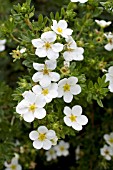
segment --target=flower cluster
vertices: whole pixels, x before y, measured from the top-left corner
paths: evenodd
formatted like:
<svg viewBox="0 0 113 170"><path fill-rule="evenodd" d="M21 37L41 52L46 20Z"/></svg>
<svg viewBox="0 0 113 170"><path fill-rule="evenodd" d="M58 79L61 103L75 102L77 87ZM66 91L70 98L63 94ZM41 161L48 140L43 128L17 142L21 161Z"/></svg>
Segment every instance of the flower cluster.
<svg viewBox="0 0 113 170"><path fill-rule="evenodd" d="M100 149L100 152L103 157L107 160L111 160L111 158L113 155L113 132L109 133L111 134L105 134L104 137L105 140L108 145L105 144L103 148Z"/></svg>
<svg viewBox="0 0 113 170"><path fill-rule="evenodd" d="M45 155L46 153L46 159L47 161L51 161L53 158L53 160L60 156L68 156L69 154L69 150L68 150L70 145L69 144L69 143L62 140L58 143L60 144L58 144L50 149L51 150L46 151Z"/></svg>
<svg viewBox="0 0 113 170"><path fill-rule="evenodd" d="M61 20L58 22L55 20L53 20L53 24L51 27L52 30L47 32L42 33L41 37L37 39L32 39L32 44L35 49L35 53L38 58L42 58L44 60L43 63L39 63L33 62L33 68L37 71L32 77L32 79L35 84L30 91L25 91L22 95L24 99L19 103L16 108L16 112L21 115L26 122L32 122L36 119L42 119L47 115L47 111L44 107L54 99L63 97L64 103L69 103L73 100L73 96L81 93L81 87L78 83L78 78L74 76L71 76L61 79L59 72L56 72L57 68L58 59L63 56L63 62L68 63L72 61L80 61L84 59L83 52L84 54L84 50L82 47L78 47L71 35L73 31L72 29L68 28L68 24L65 20ZM44 126L40 126L37 131L32 131L29 136L32 141L33 139L33 145L37 150L42 148L47 150L50 149L53 144L54 139L57 139L56 134L53 130L49 130ZM74 106L71 113L71 109L66 106L64 109L65 116L64 121L67 126L72 126L76 130L82 130L82 125L87 124L88 120L86 116L82 115L81 116L82 110L81 106ZM58 36L62 37L64 44L58 42ZM66 113L68 109L69 113Z"/></svg>

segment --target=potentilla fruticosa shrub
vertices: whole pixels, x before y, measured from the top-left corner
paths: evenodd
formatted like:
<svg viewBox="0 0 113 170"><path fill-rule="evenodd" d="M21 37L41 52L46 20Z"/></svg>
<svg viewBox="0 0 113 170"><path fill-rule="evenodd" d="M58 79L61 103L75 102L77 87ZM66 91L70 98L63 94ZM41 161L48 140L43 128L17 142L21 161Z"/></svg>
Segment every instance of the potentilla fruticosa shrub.
<svg viewBox="0 0 113 170"><path fill-rule="evenodd" d="M10 87L2 82L0 83L1 95L0 104L1 102L1 115L0 122L1 142L0 147L1 169L13 170L30 169L54 169L63 168L71 170L77 169L78 170L94 170L107 169L111 170L113 165L113 108L112 104L113 96L113 33L112 29L113 1L87 0L74 0L68 1L68 5L64 5L59 12L51 12L49 16L44 16L40 14L36 17L35 9L30 0L27 0L26 3L14 5L8 20L2 23L0 29L0 54L4 59L7 54L11 59L11 64L15 68L12 73L16 78L11 79L18 82L8 83Z"/></svg>

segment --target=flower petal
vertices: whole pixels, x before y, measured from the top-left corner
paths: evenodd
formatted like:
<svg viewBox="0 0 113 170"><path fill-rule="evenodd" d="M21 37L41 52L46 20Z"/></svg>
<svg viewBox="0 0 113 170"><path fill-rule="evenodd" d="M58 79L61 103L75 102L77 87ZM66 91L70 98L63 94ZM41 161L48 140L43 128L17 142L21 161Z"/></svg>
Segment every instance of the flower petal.
<svg viewBox="0 0 113 170"><path fill-rule="evenodd" d="M81 125L86 125L88 123L88 119L85 115L81 115L77 117L76 121Z"/></svg>
<svg viewBox="0 0 113 170"><path fill-rule="evenodd" d="M50 72L51 81L57 82L58 80L59 82L60 76L58 73L54 72Z"/></svg>
<svg viewBox="0 0 113 170"><path fill-rule="evenodd" d="M73 97L73 96L70 92L66 92L65 94L64 92L64 97L63 98L66 103L70 103L72 101Z"/></svg>
<svg viewBox="0 0 113 170"><path fill-rule="evenodd" d="M72 123L69 117L65 116L64 119L65 124L70 127L71 125L72 127Z"/></svg>
<svg viewBox="0 0 113 170"><path fill-rule="evenodd" d="M63 49L63 44L59 43L56 43L52 45L52 50L55 52L61 52Z"/></svg>
<svg viewBox="0 0 113 170"><path fill-rule="evenodd" d="M32 131L30 132L29 137L31 140L35 140L38 139L39 133L38 132L34 130L35 131Z"/></svg>
<svg viewBox="0 0 113 170"><path fill-rule="evenodd" d="M38 128L38 132L41 133L47 133L48 131L47 127L43 126L41 126Z"/></svg>
<svg viewBox="0 0 113 170"><path fill-rule="evenodd" d="M72 113L77 116L80 116L82 113L82 107L78 105L76 105L72 107Z"/></svg>
<svg viewBox="0 0 113 170"><path fill-rule="evenodd" d="M72 125L73 128L78 131L82 130L82 126L76 122L75 121Z"/></svg>
<svg viewBox="0 0 113 170"><path fill-rule="evenodd" d="M45 140L43 143L43 149L48 150L51 148L52 144L50 140L46 139Z"/></svg>
<svg viewBox="0 0 113 170"><path fill-rule="evenodd" d="M41 149L43 146L43 142L42 142L38 140L37 140L33 142L33 147L37 149Z"/></svg>
<svg viewBox="0 0 113 170"><path fill-rule="evenodd" d="M35 52L36 55L40 57L42 57L42 58L47 56L47 52L45 48L41 47L43 48L37 48Z"/></svg>
<svg viewBox="0 0 113 170"><path fill-rule="evenodd" d="M38 39L33 39L32 42L33 46L37 48L41 48L44 44L44 43L40 38Z"/></svg>
<svg viewBox="0 0 113 170"><path fill-rule="evenodd" d="M66 116L67 114L67 116L71 114L72 113L72 109L71 111L70 107L66 106L64 107L64 111L63 111Z"/></svg>
<svg viewBox="0 0 113 170"><path fill-rule="evenodd" d="M34 87L33 85L32 91L37 95L41 94L42 90L41 86L39 85L35 85Z"/></svg>
<svg viewBox="0 0 113 170"><path fill-rule="evenodd" d="M38 71L40 71L44 69L44 64L34 63L33 64L33 68Z"/></svg>
<svg viewBox="0 0 113 170"><path fill-rule="evenodd" d="M76 95L80 93L81 92L81 88L80 85L73 85L75 86L71 86L70 89L71 93L74 95Z"/></svg>
<svg viewBox="0 0 113 170"><path fill-rule="evenodd" d="M34 114L33 113L28 111L27 113L23 114L23 118L26 122L30 122L34 121Z"/></svg>
<svg viewBox="0 0 113 170"><path fill-rule="evenodd" d="M52 31L47 31L49 32L46 32L41 35L41 39L46 42L54 42L56 39L56 33Z"/></svg>
<svg viewBox="0 0 113 170"><path fill-rule="evenodd" d="M39 108L35 110L37 111L34 112L34 116L38 119L43 119L46 115L46 110L43 108Z"/></svg>
<svg viewBox="0 0 113 170"><path fill-rule="evenodd" d="M36 82L40 81L43 77L43 73L41 72L37 72L33 75L32 79L35 83Z"/></svg>
<svg viewBox="0 0 113 170"><path fill-rule="evenodd" d="M46 87L50 85L51 83L51 78L47 75L43 75L43 78L39 81L41 82L39 82L42 87Z"/></svg>

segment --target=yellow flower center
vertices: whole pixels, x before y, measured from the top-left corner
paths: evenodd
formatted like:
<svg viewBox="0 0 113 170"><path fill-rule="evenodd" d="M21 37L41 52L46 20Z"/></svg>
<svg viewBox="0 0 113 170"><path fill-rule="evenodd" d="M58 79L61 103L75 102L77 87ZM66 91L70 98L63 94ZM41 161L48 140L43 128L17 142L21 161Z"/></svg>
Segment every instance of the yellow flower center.
<svg viewBox="0 0 113 170"><path fill-rule="evenodd" d="M64 151L65 149L62 145L60 148L61 151Z"/></svg>
<svg viewBox="0 0 113 170"><path fill-rule="evenodd" d="M16 170L16 165L11 165L11 169L14 170Z"/></svg>
<svg viewBox="0 0 113 170"><path fill-rule="evenodd" d="M111 44L113 44L113 39L111 38L107 41Z"/></svg>
<svg viewBox="0 0 113 170"><path fill-rule="evenodd" d="M70 85L66 83L63 87L65 93L66 92L70 91Z"/></svg>
<svg viewBox="0 0 113 170"><path fill-rule="evenodd" d="M78 116L76 116L72 114L71 113L70 120L73 122L75 122L77 117Z"/></svg>
<svg viewBox="0 0 113 170"><path fill-rule="evenodd" d="M50 155L53 155L54 153L54 151L52 150L50 150Z"/></svg>
<svg viewBox="0 0 113 170"><path fill-rule="evenodd" d="M42 93L45 97L49 92L49 90L47 89L43 89L42 92Z"/></svg>
<svg viewBox="0 0 113 170"><path fill-rule="evenodd" d="M42 133L40 133L38 138L40 141L44 141L46 139L46 135Z"/></svg>
<svg viewBox="0 0 113 170"><path fill-rule="evenodd" d="M61 33L63 32L62 28L58 27L57 30L60 34Z"/></svg>
<svg viewBox="0 0 113 170"><path fill-rule="evenodd" d="M50 70L48 68L47 70L46 64L43 70L43 75L49 75Z"/></svg>
<svg viewBox="0 0 113 170"><path fill-rule="evenodd" d="M47 48L45 49L47 49L51 48L51 44L48 42L46 42L44 46Z"/></svg>
<svg viewBox="0 0 113 170"><path fill-rule="evenodd" d="M113 143L113 138L110 138L109 141L111 143Z"/></svg>
<svg viewBox="0 0 113 170"><path fill-rule="evenodd" d="M34 112L36 108L36 106L37 105L34 104L30 105L29 110L30 111Z"/></svg>

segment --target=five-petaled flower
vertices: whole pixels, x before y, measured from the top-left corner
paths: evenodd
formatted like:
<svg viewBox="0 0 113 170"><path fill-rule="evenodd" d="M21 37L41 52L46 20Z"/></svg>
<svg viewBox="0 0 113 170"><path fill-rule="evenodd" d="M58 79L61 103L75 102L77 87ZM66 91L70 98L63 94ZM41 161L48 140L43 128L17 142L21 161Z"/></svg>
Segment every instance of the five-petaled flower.
<svg viewBox="0 0 113 170"><path fill-rule="evenodd" d="M76 43L71 36L68 36L68 38L66 38L66 42L67 42L66 46L66 50L63 54L64 59L67 61L73 61L71 60L80 61L84 59L83 53L84 51L85 50L81 47L77 47L77 44Z"/></svg>
<svg viewBox="0 0 113 170"><path fill-rule="evenodd" d="M34 82L39 82L42 87L46 87L50 85L51 83L51 81L56 82L60 79L60 75L58 73L54 72L51 71L54 70L56 67L56 61L48 60L47 61L46 59L45 64L33 63L33 65L34 69L38 71L38 72L35 73L32 78Z"/></svg>
<svg viewBox="0 0 113 170"><path fill-rule="evenodd" d="M65 156L69 155L69 150L68 150L70 146L69 143L62 140L61 140L58 145L57 144L54 148L56 151L57 156Z"/></svg>
<svg viewBox="0 0 113 170"><path fill-rule="evenodd" d="M11 163L7 163L5 160L4 165L6 167L5 170L22 170L22 166L18 163L18 159L19 158L13 157L11 161Z"/></svg>
<svg viewBox="0 0 113 170"><path fill-rule="evenodd" d="M57 59L59 56L59 52L63 50L63 44L59 43L57 43L53 44L53 43L56 39L56 33L52 31L47 31L49 32L46 32L41 35L41 40L40 38L38 39L33 39L32 42L33 46L37 48L36 49L35 54L40 57L46 57L47 55L48 59L53 60Z"/></svg>
<svg viewBox="0 0 113 170"><path fill-rule="evenodd" d="M72 107L72 109L69 107L68 106L64 107L64 111L63 111L66 116L64 117L64 121L66 125L73 128L78 131L82 130L82 125L86 125L88 122L88 120L86 116L85 115L81 115L82 113L82 107L78 105L76 105Z"/></svg>
<svg viewBox="0 0 113 170"><path fill-rule="evenodd" d="M58 24L56 20L53 20L53 26L51 26L51 29L56 33L62 36L63 37L67 38L68 36L72 34L73 30L69 28L66 27L68 26L66 21L64 20L62 20L58 21Z"/></svg>
<svg viewBox="0 0 113 170"><path fill-rule="evenodd" d="M46 150L45 156L46 154L46 159L47 161L51 161L53 159L54 161L57 157L56 150L53 148L55 147L51 148L47 151Z"/></svg>
<svg viewBox="0 0 113 170"><path fill-rule="evenodd" d="M105 20L95 20L95 21L100 27L104 28L110 25L111 23L111 21L106 22Z"/></svg>
<svg viewBox="0 0 113 170"><path fill-rule="evenodd" d="M56 134L54 130L48 130L47 127L43 126L39 126L41 127L38 127L37 131L35 130L31 132L30 132L29 136L32 141L33 139L33 147L37 149L41 149L42 148L46 150L49 150L53 144L52 144L51 140L55 138L56 136Z"/></svg>
<svg viewBox="0 0 113 170"><path fill-rule="evenodd" d="M32 89L33 91L36 95L40 95L41 94L44 98L46 102L47 103L51 102L54 97L55 99L58 95L58 90L57 92L58 88L58 87L57 83L52 83L48 86L43 88L39 85L35 85Z"/></svg>
<svg viewBox="0 0 113 170"><path fill-rule="evenodd" d="M111 156L113 156L113 148L109 146L105 145L104 146L104 147L100 149L100 151L101 155L105 157L106 160L111 160Z"/></svg>
<svg viewBox="0 0 113 170"><path fill-rule="evenodd" d="M35 118L40 119L44 118L46 115L46 111L43 107L45 106L46 102L42 96L40 95L36 95L31 91L25 91L23 94L24 99L18 104L16 108L16 112L22 115L23 119L27 122L31 122L34 121Z"/></svg>
<svg viewBox="0 0 113 170"><path fill-rule="evenodd" d="M109 83L108 90L109 88L110 92L113 92L113 66L111 66L110 68L109 66L108 73L106 73L106 82L109 81Z"/></svg>
<svg viewBox="0 0 113 170"><path fill-rule="evenodd" d="M59 81L58 84L58 96L59 98L63 96L63 98L66 103L70 103L72 101L73 97L73 95L76 95L80 93L81 92L81 88L80 85L76 84L78 82L78 78L74 77L69 77L71 78L65 78Z"/></svg>

